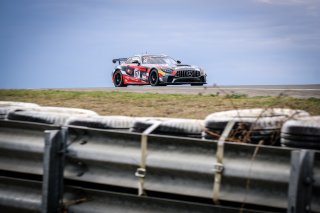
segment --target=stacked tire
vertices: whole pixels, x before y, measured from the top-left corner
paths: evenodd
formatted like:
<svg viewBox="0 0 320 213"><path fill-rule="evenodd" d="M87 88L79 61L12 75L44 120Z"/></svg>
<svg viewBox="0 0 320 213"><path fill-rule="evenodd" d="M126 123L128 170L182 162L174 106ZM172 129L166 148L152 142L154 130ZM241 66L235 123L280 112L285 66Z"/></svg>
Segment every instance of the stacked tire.
<svg viewBox="0 0 320 213"><path fill-rule="evenodd" d="M118 130L129 131L130 128L132 128L135 120L135 118L126 116L94 116L92 117L72 118L69 119L66 123L66 125L71 126L79 126L91 128L102 129L109 129Z"/></svg>
<svg viewBox="0 0 320 213"><path fill-rule="evenodd" d="M204 121L202 120L190 119L177 119L171 118L173 119L163 118L150 118L148 119L142 118L136 120L132 128L131 129L132 132L140 132L140 133L144 131L155 123L160 121L161 123L158 128L157 128L151 133L153 134L166 135L173 136L186 137L197 138L201 138L203 129L204 129Z"/></svg>
<svg viewBox="0 0 320 213"><path fill-rule="evenodd" d="M280 134L281 128L284 122L288 120L309 115L307 112L300 110L296 110L277 108L270 108L266 109L258 108L256 109L233 110L214 113L206 117L205 122L205 132L204 137L207 139L218 140L226 126L229 121L234 121L235 123L227 141L255 144L261 143L264 145L280 145Z"/></svg>
<svg viewBox="0 0 320 213"><path fill-rule="evenodd" d="M33 103L17 102L4 101L0 101L0 119L5 119L10 111L13 111L19 109L31 109L41 107L38 105Z"/></svg>
<svg viewBox="0 0 320 213"><path fill-rule="evenodd" d="M281 142L282 146L296 148L311 149L320 150L320 116L309 116L311 117L299 118L301 119L287 121L283 126L281 132Z"/></svg>
<svg viewBox="0 0 320 213"><path fill-rule="evenodd" d="M17 108L7 113L6 119L9 120L28 122L47 124L54 125L64 125L69 118L74 117L86 117L97 116L97 113L93 111L89 110L75 108L57 107L39 107L35 108Z"/></svg>

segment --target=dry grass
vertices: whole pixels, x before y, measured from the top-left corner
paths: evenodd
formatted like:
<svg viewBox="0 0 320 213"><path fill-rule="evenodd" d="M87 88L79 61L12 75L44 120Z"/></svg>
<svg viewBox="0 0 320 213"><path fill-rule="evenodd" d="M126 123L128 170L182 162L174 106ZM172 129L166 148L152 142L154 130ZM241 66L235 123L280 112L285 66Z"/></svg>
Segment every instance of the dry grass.
<svg viewBox="0 0 320 213"><path fill-rule="evenodd" d="M220 96L208 95L189 95L167 94L151 94L133 93L119 92L97 91L74 91L52 90L0 90L0 101L18 101L35 103L46 106L51 106L72 107L88 109L95 111L101 115L118 115L141 116L181 117L182 118L193 118L204 119L209 113L237 108L284 107L288 108L305 110L314 115L320 115L320 99L313 98L305 99L300 99L283 96L277 97L246 97L245 95L237 94Z"/></svg>

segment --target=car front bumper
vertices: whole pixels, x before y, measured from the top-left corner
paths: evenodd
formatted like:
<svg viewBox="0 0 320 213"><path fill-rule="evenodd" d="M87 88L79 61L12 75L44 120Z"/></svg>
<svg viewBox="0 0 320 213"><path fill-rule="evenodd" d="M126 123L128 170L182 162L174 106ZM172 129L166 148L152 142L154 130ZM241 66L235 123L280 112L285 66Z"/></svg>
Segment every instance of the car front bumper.
<svg viewBox="0 0 320 213"><path fill-rule="evenodd" d="M166 84L192 84L196 83L201 84L206 84L206 76L192 77L178 77L170 75L166 75L162 77L161 82L161 83Z"/></svg>

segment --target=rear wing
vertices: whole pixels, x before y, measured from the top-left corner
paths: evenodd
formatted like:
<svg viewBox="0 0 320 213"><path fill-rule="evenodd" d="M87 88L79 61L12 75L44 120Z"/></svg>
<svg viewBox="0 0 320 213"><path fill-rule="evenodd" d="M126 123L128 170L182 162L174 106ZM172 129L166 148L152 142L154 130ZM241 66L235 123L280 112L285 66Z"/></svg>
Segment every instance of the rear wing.
<svg viewBox="0 0 320 213"><path fill-rule="evenodd" d="M122 64L120 63L127 60L127 58L119 58L117 59L113 59L112 62L114 63L119 62L119 64Z"/></svg>

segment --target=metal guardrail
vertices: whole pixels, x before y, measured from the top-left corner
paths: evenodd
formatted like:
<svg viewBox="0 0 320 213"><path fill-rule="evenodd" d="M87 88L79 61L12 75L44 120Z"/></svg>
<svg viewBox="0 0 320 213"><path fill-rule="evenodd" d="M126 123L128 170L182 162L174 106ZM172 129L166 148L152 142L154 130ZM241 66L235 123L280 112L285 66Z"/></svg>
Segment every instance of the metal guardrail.
<svg viewBox="0 0 320 213"><path fill-rule="evenodd" d="M114 213L121 212L170 212L174 213L178 212L197 213L215 212L234 213L240 212L235 208L219 206L214 206L206 204L180 201L131 195L121 193L117 193L105 191L93 190L85 188L67 186L65 189L63 201L64 205L61 210L62 212L85 213L101 213L110 212ZM38 181L34 181L17 179L0 177L0 205L2 212L18 213L25 212L42 212L41 195L41 191L42 183ZM251 213L260 211L252 211L244 209L244 212Z"/></svg>
<svg viewBox="0 0 320 213"><path fill-rule="evenodd" d="M313 153L313 166L303 172L295 171L308 163L299 163L299 157L294 157L293 149L248 145L241 145L234 143L224 143L224 149L223 164L217 167L217 142L205 140L177 137L149 135L146 159L146 170L144 176L144 190L151 193L155 192L160 193L165 197L179 196L186 197L196 197L200 199L213 199L213 192L214 180L216 172L222 172L219 200L228 202L260 206L288 209L288 212L297 212L302 209L307 212L308 208L315 212L320 212L320 152ZM54 202L60 204L53 209L61 207L59 196L45 200L45 187L50 185L50 172L42 172L52 162L57 162L50 167L59 170L64 162L64 179L81 184L90 183L138 190L139 178L135 176L141 160L141 140L142 134L136 133L92 129L81 127L68 126L67 134L62 132L61 128L50 125L42 125L23 122L0 121L0 170L14 172L21 174L43 175L42 193L34 193L43 198L32 201L33 205L27 205L29 198L25 195L25 199L12 199L12 206L28 206L25 210L32 208L42 208L42 212L50 212L45 203ZM56 150L51 161L48 157L48 150L43 157L45 147L44 130L56 130L50 133L65 138L65 145ZM93 203L102 210L111 204L99 199L99 195L92 196L91 202L84 201L81 205L88 206L81 208L74 205L75 212L82 212ZM6 195L6 190L16 190L17 194L25 193L18 187L5 187L0 181L0 206L8 206ZM299 194L301 189L306 190L305 183L307 177L310 181L306 194L311 198L301 201ZM190 204L199 212L203 212L195 206L204 204ZM151 198L143 198L130 195L137 199L153 199ZM52 141L55 137L47 137L47 141ZM164 200L162 206L172 201ZM46 187L50 191L59 189ZM133 202L128 206L138 206ZM59 158L59 154L65 155L65 157ZM209 210L215 206L208 205ZM64 197L68 196L65 189ZM119 204L125 208L126 204ZM121 198L115 198L114 202Z"/></svg>
<svg viewBox="0 0 320 213"><path fill-rule="evenodd" d="M45 143L44 136L45 136L44 131L49 130L60 129L60 127L49 125L40 124L24 122L6 121L0 120L0 170L11 171L16 172L16 171L24 173L42 175L43 173L43 167L42 163Z"/></svg>
<svg viewBox="0 0 320 213"><path fill-rule="evenodd" d="M2 175L0 178L0 206L1 212L19 213L22 212L41 212L41 186L42 186L41 182L22 180L4 177Z"/></svg>
<svg viewBox="0 0 320 213"><path fill-rule="evenodd" d="M146 160L146 174L144 180L144 189L147 190L182 195L199 197L211 199L213 195L213 186L216 169L216 152L217 146L216 142L192 139L150 135L148 139L148 152ZM66 157L65 178L82 181L132 188L138 188L138 179L134 174L139 167L140 157L140 146L141 134L126 133L76 128L71 127L69 131L68 151ZM248 203L275 207L286 208L287 204L288 181L290 176L290 149L278 149L270 147L260 147L257 157L252 161L252 156L256 147L251 146L226 143L224 155L224 169L220 194L220 200ZM247 179L250 179L250 190L246 190Z"/></svg>

